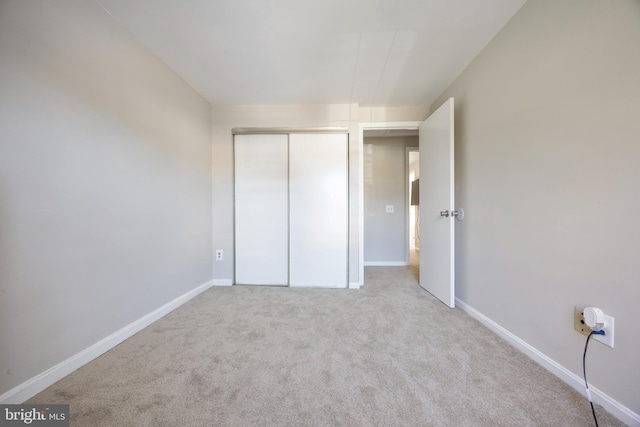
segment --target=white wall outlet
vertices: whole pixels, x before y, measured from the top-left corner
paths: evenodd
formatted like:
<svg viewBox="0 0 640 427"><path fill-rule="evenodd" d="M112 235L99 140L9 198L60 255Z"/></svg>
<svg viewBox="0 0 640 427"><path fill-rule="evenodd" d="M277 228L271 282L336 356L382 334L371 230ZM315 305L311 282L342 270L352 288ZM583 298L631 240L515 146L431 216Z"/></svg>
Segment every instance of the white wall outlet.
<svg viewBox="0 0 640 427"><path fill-rule="evenodd" d="M386 205L386 213L394 213L394 205Z"/></svg>
<svg viewBox="0 0 640 427"><path fill-rule="evenodd" d="M223 250L221 249L217 249L215 253L215 257L216 261L222 261L223 259Z"/></svg>
<svg viewBox="0 0 640 427"><path fill-rule="evenodd" d="M611 316L604 314L604 325L603 330L605 331L605 335L593 335L591 339L598 341L612 348L614 347L614 333L615 319ZM586 336L590 335L591 329L585 324L583 312L584 307L576 306L574 312L574 329Z"/></svg>
<svg viewBox="0 0 640 427"><path fill-rule="evenodd" d="M611 316L605 314L604 317L605 318L604 325L605 326L601 329L605 331L605 335L593 335L591 338L602 343L614 349L614 333L615 319Z"/></svg>

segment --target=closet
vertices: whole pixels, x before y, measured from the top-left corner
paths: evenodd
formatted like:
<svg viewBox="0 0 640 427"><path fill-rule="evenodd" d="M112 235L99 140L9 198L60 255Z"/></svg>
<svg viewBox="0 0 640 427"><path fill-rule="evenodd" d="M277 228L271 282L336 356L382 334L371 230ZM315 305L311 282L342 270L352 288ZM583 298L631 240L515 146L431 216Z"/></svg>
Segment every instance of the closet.
<svg viewBox="0 0 640 427"><path fill-rule="evenodd" d="M348 138L346 132L307 132L257 133L253 131L234 135L235 223L235 284L251 285L347 288L348 213L348 169L347 158Z"/></svg>

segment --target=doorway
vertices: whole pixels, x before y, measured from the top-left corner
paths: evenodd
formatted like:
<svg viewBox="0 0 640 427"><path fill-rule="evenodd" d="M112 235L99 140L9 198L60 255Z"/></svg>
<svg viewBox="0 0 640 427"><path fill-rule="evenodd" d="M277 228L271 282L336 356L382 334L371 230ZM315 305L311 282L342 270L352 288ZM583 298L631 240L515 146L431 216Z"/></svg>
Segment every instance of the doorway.
<svg viewBox="0 0 640 427"><path fill-rule="evenodd" d="M363 212L363 156L362 143L365 129L418 129L421 170L423 184L419 191L421 201L420 216L420 256L422 267L429 261L429 269L422 268L419 275L419 285L451 308L455 307L455 220L463 220L464 210L455 208L454 181L454 98L449 98L422 122L360 123L360 197L360 232L364 227ZM360 285L364 280L363 244L365 239L360 238ZM361 231L360 236L365 236Z"/></svg>
<svg viewBox="0 0 640 427"><path fill-rule="evenodd" d="M400 159L396 172L400 183L393 195L388 195L382 200L377 200L378 206L365 213L365 209L371 208L371 203L367 204L365 200L365 185L371 185L371 182L367 182L371 177L371 152L365 153L365 137L415 137L415 150L418 150L417 134L421 122L380 122L376 123L359 123L361 148L359 152L360 176L361 189L360 193L359 214L361 219L359 233L361 237L360 241L359 260L360 269L359 274L359 284L362 285L364 281L364 265L407 266L410 261L410 228L409 207L410 203L409 196L410 192L407 169L408 165L406 145L393 147ZM395 228L393 240L397 246L396 238L401 242L395 253L399 253L393 260L368 256L369 260L365 262L365 255L372 255L371 245L368 252L364 242L371 236L371 230L381 230L381 227L365 227L367 214L378 219L390 219L395 215L396 219L401 221L399 228ZM384 177L380 175L376 178L376 182L386 184ZM365 155L368 159L365 164ZM375 256L381 256L378 252ZM370 175L365 177L365 173Z"/></svg>

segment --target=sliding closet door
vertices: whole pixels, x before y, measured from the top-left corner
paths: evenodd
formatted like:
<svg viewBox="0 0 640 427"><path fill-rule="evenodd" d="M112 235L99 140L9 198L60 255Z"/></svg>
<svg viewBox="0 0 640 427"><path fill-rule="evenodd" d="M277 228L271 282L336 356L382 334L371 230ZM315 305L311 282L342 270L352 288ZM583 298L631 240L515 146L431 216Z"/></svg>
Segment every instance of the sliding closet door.
<svg viewBox="0 0 640 427"><path fill-rule="evenodd" d="M235 283L251 285L288 285L288 135L235 135L235 142Z"/></svg>
<svg viewBox="0 0 640 427"><path fill-rule="evenodd" d="M290 157L290 286L343 288L347 287L347 226L348 210L347 187L347 134L290 134Z"/></svg>

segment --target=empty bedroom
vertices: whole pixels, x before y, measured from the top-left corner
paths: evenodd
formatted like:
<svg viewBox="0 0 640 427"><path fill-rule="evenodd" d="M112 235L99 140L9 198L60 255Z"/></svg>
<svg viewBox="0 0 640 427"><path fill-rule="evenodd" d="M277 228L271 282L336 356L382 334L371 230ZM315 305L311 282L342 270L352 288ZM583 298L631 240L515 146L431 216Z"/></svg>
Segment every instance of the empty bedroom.
<svg viewBox="0 0 640 427"><path fill-rule="evenodd" d="M637 188L640 181L640 1L636 0L220 0L0 0L0 425L131 426L640 426L640 319L635 312L640 296L640 197Z"/></svg>

